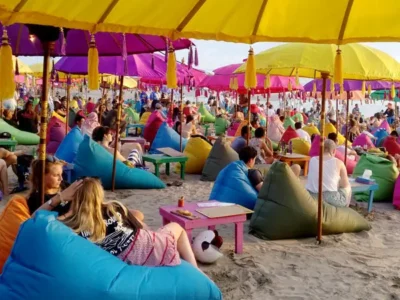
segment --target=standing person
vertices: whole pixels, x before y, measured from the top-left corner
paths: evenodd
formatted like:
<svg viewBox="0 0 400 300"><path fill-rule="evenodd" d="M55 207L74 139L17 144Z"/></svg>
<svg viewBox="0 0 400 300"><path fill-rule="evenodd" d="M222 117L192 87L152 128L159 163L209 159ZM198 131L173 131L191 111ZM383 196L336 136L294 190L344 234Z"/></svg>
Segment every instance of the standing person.
<svg viewBox="0 0 400 300"><path fill-rule="evenodd" d="M394 121L394 111L392 103L389 103L387 106L387 108L383 114L387 119L388 123L391 125Z"/></svg>
<svg viewBox="0 0 400 300"><path fill-rule="evenodd" d="M355 106L352 110L352 114L355 115L355 114L360 112L360 110L358 104L355 104Z"/></svg>
<svg viewBox="0 0 400 300"><path fill-rule="evenodd" d="M19 125L19 129L23 131L25 131L33 133L37 133L38 131L38 119L37 115L34 111L32 102L28 101L25 105L24 109L19 112L18 111L17 117Z"/></svg>

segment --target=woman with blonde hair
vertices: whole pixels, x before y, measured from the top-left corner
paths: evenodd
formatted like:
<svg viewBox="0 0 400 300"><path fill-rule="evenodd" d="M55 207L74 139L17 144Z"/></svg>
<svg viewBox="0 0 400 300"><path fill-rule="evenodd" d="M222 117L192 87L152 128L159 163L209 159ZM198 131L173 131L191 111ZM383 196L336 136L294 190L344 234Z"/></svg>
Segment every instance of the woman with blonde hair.
<svg viewBox="0 0 400 300"><path fill-rule="evenodd" d="M155 231L147 230L133 213L122 204L116 201L104 202L104 191L100 181L95 178L85 178L76 182L66 191L71 203L71 209L58 219L79 235L89 240L129 264L152 266L174 266L180 264L180 256L197 268L197 264L187 235L181 226L175 223L171 223ZM59 200L56 196L52 205L56 205ZM47 209L52 208L44 204L41 209Z"/></svg>

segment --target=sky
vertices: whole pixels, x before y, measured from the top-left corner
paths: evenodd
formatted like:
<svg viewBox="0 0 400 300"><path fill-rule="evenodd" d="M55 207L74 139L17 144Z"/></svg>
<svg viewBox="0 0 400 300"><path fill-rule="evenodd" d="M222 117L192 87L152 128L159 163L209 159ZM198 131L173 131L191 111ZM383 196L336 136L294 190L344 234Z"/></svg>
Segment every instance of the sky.
<svg viewBox="0 0 400 300"><path fill-rule="evenodd" d="M248 44L232 43L215 41L197 40L193 40L198 49L199 59L199 65L197 68L210 72L219 67L230 64L242 62L247 56L249 48ZM400 62L400 43L363 43L369 46L376 48L387 53ZM259 43L253 44L254 52L258 53L281 44L283 43L274 43ZM19 57L21 60L29 65L34 63L41 62L43 58L35 57ZM184 57L186 62L188 57L188 51L184 50L177 51L176 56L179 61Z"/></svg>

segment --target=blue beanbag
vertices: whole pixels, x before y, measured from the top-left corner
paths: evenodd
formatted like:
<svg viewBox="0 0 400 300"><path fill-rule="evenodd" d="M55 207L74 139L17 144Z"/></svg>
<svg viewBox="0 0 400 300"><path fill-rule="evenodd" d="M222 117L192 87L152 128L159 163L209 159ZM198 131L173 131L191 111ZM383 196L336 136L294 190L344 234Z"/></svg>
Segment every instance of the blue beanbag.
<svg viewBox="0 0 400 300"><path fill-rule="evenodd" d="M159 148L163 148L168 147L173 149L177 151L180 151L180 135L174 130L170 127L164 122L159 128L149 151L150 154L156 154L161 153L155 149ZM182 138L182 152L185 148L187 143L187 139Z"/></svg>
<svg viewBox="0 0 400 300"><path fill-rule="evenodd" d="M75 126L65 137L59 146L55 154L56 157L69 163L72 163L75 158L76 154L77 154L80 143L83 141L83 135L79 127Z"/></svg>
<svg viewBox="0 0 400 300"><path fill-rule="evenodd" d="M379 128L374 134L375 139L376 137L376 144L375 142L376 147L381 147L386 137L389 136L389 135L385 129L383 128Z"/></svg>
<svg viewBox="0 0 400 300"><path fill-rule="evenodd" d="M254 209L258 194L256 190L252 186L248 178L248 169L243 161L234 161L225 167L218 175L210 195L209 200L217 200L222 202L226 202L233 203L241 205L250 209Z"/></svg>
<svg viewBox="0 0 400 300"><path fill-rule="evenodd" d="M89 136L85 135L83 140L79 147L78 152L73 163L74 163L74 174L76 178L84 176L93 176L100 177L104 188L108 189L111 188L112 175L113 155L101 146L92 140ZM115 187L118 189L160 189L165 188L165 184L157 177L153 174L144 170L135 168L130 168L117 159L116 166Z"/></svg>
<svg viewBox="0 0 400 300"><path fill-rule="evenodd" d="M183 261L181 265L174 267L153 267L131 266L87 240L83 239L62 223L56 220L56 214L48 211L41 211L22 225L13 247L12 252L5 265L0 280L0 291L1 299L14 300L49 299L66 299L81 300L92 299L113 300L148 299L222 299L221 293L216 285L205 275L189 264Z"/></svg>

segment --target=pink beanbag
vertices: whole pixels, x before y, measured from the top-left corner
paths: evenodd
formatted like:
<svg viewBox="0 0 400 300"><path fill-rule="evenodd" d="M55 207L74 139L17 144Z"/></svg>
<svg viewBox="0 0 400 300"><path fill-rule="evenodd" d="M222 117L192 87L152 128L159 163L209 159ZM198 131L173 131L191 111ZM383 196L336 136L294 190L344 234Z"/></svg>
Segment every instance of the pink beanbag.
<svg viewBox="0 0 400 300"><path fill-rule="evenodd" d="M152 112L146 123L143 136L146 140L147 142L152 143L156 135L158 130L164 121L164 119L159 111L156 111Z"/></svg>
<svg viewBox="0 0 400 300"><path fill-rule="evenodd" d="M379 127L379 128L383 128L384 129L390 134L391 130L389 123L388 124L387 120L384 120Z"/></svg>
<svg viewBox="0 0 400 300"><path fill-rule="evenodd" d="M250 109L251 113L255 113L253 114L259 113L259 107L255 104L251 104Z"/></svg>
<svg viewBox="0 0 400 300"><path fill-rule="evenodd" d="M313 157L319 155L319 148L320 136L318 135L316 135L311 145L311 150L310 148L309 156ZM346 168L348 174L352 174L357 163L358 162L350 159L347 159ZM339 151L336 151L335 153L335 157L343 162L344 162L344 154Z"/></svg>
<svg viewBox="0 0 400 300"><path fill-rule="evenodd" d="M393 205L395 209L400 210L400 176L399 176L396 181L394 189L393 200Z"/></svg>
<svg viewBox="0 0 400 300"><path fill-rule="evenodd" d="M288 144L290 140L294 138L298 138L299 137L297 133L293 128L289 126L283 134L281 140L281 142L285 142L283 143Z"/></svg>
<svg viewBox="0 0 400 300"><path fill-rule="evenodd" d="M393 156L396 154L400 154L400 146L397 142L395 137L389 136L384 140L383 145L383 147L385 147L388 153Z"/></svg>
<svg viewBox="0 0 400 300"><path fill-rule="evenodd" d="M65 136L65 124L60 121L57 122L53 123L52 122L52 126L48 128L48 133L49 139L47 143L46 149L46 153L49 154L55 154L58 148Z"/></svg>
<svg viewBox="0 0 400 300"><path fill-rule="evenodd" d="M240 122L236 122L234 123L228 128L227 133L228 136L235 136L236 133L241 123Z"/></svg>
<svg viewBox="0 0 400 300"><path fill-rule="evenodd" d="M366 144L367 148L368 149L376 147L374 145L374 144L369 136L365 134L362 134L355 138L355 139L352 144L353 147L357 146L364 147Z"/></svg>

